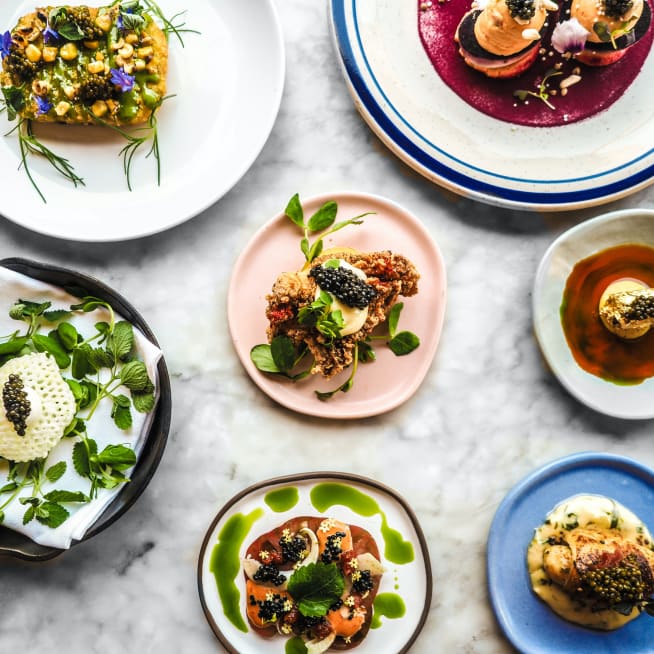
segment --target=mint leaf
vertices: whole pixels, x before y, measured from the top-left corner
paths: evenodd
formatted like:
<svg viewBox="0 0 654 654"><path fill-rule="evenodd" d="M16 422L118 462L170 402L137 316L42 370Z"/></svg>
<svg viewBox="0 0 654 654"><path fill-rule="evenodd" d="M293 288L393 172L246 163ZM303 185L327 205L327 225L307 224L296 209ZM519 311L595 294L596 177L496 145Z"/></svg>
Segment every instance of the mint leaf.
<svg viewBox="0 0 654 654"><path fill-rule="evenodd" d="M84 503L89 501L89 498L84 493L77 491L55 490L44 495L45 499L51 502L58 503L62 502L79 503Z"/></svg>
<svg viewBox="0 0 654 654"><path fill-rule="evenodd" d="M36 509L36 519L43 524L51 528L58 528L70 515L67 509L57 503L46 501Z"/></svg>
<svg viewBox="0 0 654 654"><path fill-rule="evenodd" d="M97 369L114 367L115 361L114 354L102 348L92 348L89 353L89 360L92 366L93 366Z"/></svg>
<svg viewBox="0 0 654 654"><path fill-rule="evenodd" d="M49 481L53 483L57 481L65 474L67 467L66 461L61 461L56 464L50 467L45 473L46 477Z"/></svg>
<svg viewBox="0 0 654 654"><path fill-rule="evenodd" d="M304 227L304 219L303 210L301 204L299 200L299 194L296 193L289 201L286 207L285 211L285 215L296 225L300 227Z"/></svg>
<svg viewBox="0 0 654 654"><path fill-rule="evenodd" d="M71 365L71 358L55 338L41 334L32 334L32 340L38 352L45 352L52 355L60 369L64 369Z"/></svg>
<svg viewBox="0 0 654 654"><path fill-rule="evenodd" d="M307 617L321 617L327 614L328 610L341 596L345 587L343 576L336 565L319 562L301 567L294 572L289 579L287 588L289 593L297 603L300 613Z"/></svg>
<svg viewBox="0 0 654 654"><path fill-rule="evenodd" d="M125 364L120 371L120 378L122 383L129 389L133 391L140 391L145 389L150 382L145 364L141 361L135 360Z"/></svg>
<svg viewBox="0 0 654 654"><path fill-rule="evenodd" d="M132 425L133 421L130 409L131 402L129 398L124 395L120 395L113 398L114 399L111 415L117 427L122 430L128 430Z"/></svg>
<svg viewBox="0 0 654 654"><path fill-rule="evenodd" d="M94 458L97 462L108 465L117 470L125 470L136 463L136 456L134 451L129 447L122 445L109 445L99 454Z"/></svg>
<svg viewBox="0 0 654 654"><path fill-rule="evenodd" d="M414 351L420 344L419 338L411 332L403 331L398 334L388 342L390 348L396 356L401 356L406 355Z"/></svg>
<svg viewBox="0 0 654 654"><path fill-rule="evenodd" d="M132 400L135 410L141 413L148 413L154 409L155 405L155 396L153 392L144 392L134 391L132 394Z"/></svg>
<svg viewBox="0 0 654 654"><path fill-rule="evenodd" d="M36 511L34 506L29 506L25 513L24 512L23 521L23 525L27 525L30 521L31 522L35 515L35 511Z"/></svg>
<svg viewBox="0 0 654 654"><path fill-rule="evenodd" d="M91 347L87 344L83 344L76 348L75 348L72 354L72 365L71 370L72 374L75 379L83 379L88 374L94 374L97 372L97 368L91 363Z"/></svg>
<svg viewBox="0 0 654 654"><path fill-rule="evenodd" d="M68 351L72 351L78 342L78 333L75 327L69 323L63 322L58 325L56 332L64 348Z"/></svg>
<svg viewBox="0 0 654 654"><path fill-rule="evenodd" d="M320 207L316 213L309 219L308 226L309 230L314 232L321 231L328 228L334 223L337 213L337 203L333 201L328 201Z"/></svg>
<svg viewBox="0 0 654 654"><path fill-rule="evenodd" d="M108 349L114 356L118 360L124 360L128 356L132 349L134 344L134 338L132 325L125 321L120 321L115 326L113 334L108 338Z"/></svg>
<svg viewBox="0 0 654 654"><path fill-rule="evenodd" d="M18 484L14 481L11 481L0 488L0 494L12 492L18 488Z"/></svg>
<svg viewBox="0 0 654 654"><path fill-rule="evenodd" d="M92 439L86 439L77 443L76 443L73 449L73 464L76 471L81 477L89 477L91 473L91 467L90 456L94 456L97 455L97 443Z"/></svg>
<svg viewBox="0 0 654 654"><path fill-rule="evenodd" d="M11 354L16 354L21 351L28 341L27 337L15 337L8 341L0 344L0 356Z"/></svg>
<svg viewBox="0 0 654 654"><path fill-rule="evenodd" d="M72 312L65 310L54 310L50 311L45 311L42 316L49 322L57 322L61 320L65 319L71 316Z"/></svg>

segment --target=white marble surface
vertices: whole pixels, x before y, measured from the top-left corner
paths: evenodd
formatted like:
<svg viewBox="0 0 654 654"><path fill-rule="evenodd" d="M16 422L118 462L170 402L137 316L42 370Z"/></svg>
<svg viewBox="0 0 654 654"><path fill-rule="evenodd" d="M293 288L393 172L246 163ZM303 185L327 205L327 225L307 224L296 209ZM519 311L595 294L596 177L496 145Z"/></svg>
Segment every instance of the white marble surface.
<svg viewBox="0 0 654 654"><path fill-rule="evenodd" d="M495 654L512 651L496 625L485 591L485 552L487 532L495 508L512 485L544 462L572 452L591 449L626 454L654 467L651 422L622 422L593 413L574 401L545 369L532 333L530 302L532 280L539 260L552 239L571 225L605 210L592 209L565 215L539 215L493 208L446 195L392 157L357 115L336 62L327 25L326 2L278 0L287 47L287 83L279 119L257 163L227 196L193 220L169 232L126 244L88 245L57 241L33 234L0 220L0 256L20 256L67 265L99 277L127 296L142 312L158 336L172 376L175 412L167 450L158 472L137 504L111 528L47 564L30 564L0 559L0 651L102 653L192 652L196 654L222 651L203 617L196 586L196 564L201 540L212 517L229 497L252 482L275 475L318 469L340 469L378 478L402 493L415 508L430 544L435 581L432 608L425 629L412 650L417 654L444 652ZM232 349L225 322L226 288L234 259L260 224L279 211L296 190L306 197L336 190L358 190L382 194L404 205L422 219L440 245L448 267L449 301L440 349L424 383L412 400L390 414L362 421L338 422L306 418L276 406L247 379ZM654 207L654 187L608 207Z"/></svg>

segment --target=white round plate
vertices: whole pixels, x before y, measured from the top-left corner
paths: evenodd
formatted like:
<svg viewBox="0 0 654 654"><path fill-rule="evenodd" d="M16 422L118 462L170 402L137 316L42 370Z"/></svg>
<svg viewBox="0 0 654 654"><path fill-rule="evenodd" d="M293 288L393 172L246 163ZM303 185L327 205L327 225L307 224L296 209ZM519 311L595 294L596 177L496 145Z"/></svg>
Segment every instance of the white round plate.
<svg viewBox="0 0 654 654"><path fill-rule="evenodd" d="M535 333L546 361L563 386L576 398L596 411L619 418L634 419L654 418L654 378L650 378L637 385L618 385L604 380L583 370L574 359L568 345L561 325L560 308L566 281L574 266L580 261L599 251L622 244L635 243L654 247L654 210L623 210L609 213L578 225L564 233L549 247L540 264L536 276L533 295L533 314Z"/></svg>
<svg viewBox="0 0 654 654"><path fill-rule="evenodd" d="M360 226L351 225L326 238L324 247L348 246L363 252L391 250L406 257L414 263L420 275L418 295L399 299L404 305L397 329L411 331L420 338L420 347L406 356L396 356L385 346L375 347L376 361L359 365L351 390L346 393L339 392L326 402L317 399L314 390L328 391L345 382L351 372L349 368L328 380L317 374L297 382L259 371L250 360L250 351L255 345L266 342L266 297L280 273L301 269L306 261L299 247L303 232L282 213L263 226L253 237L235 264L229 286L227 304L229 328L236 351L247 372L260 389L283 406L307 415L338 419L361 418L380 414L394 409L412 396L429 370L439 342L446 305L446 278L444 262L437 245L419 220L400 206L384 198L364 193L335 193L301 201L307 220L325 201L334 200L338 205L337 222L369 212Z"/></svg>
<svg viewBox="0 0 654 654"><path fill-rule="evenodd" d="M357 654L402 654L408 651L420 632L426 620L431 602L432 590L431 566L426 542L417 518L406 502L393 490L373 480L350 474L334 472L316 472L272 479L249 487L231 499L220 511L208 529L201 548L198 566L198 585L201 602L208 622L223 646L232 654L284 654L286 638L278 637L263 639L249 628L244 632L239 629L225 616L212 567L212 554L224 527L233 516L240 514L248 516L260 510L261 515L243 536L239 549L239 557L243 557L249 545L261 535L277 527L292 518L302 516L331 517L367 530L377 543L385 570L378 593L395 593L401 597L406 607L405 615L394 620L381 616L381 628L371 628L365 638L356 648ZM343 485L361 493L377 504L386 517L389 528L399 531L402 538L413 545L414 561L402 564L391 563L384 554L383 519L379 512L366 510L364 515L336 502L323 513L315 508L311 498L311 490L324 483ZM286 511L276 512L264 501L270 491L289 488L297 488L297 503ZM240 598L241 615L245 621L245 584L242 569L238 566L227 571L230 580L234 573L234 583ZM239 538L234 529L229 528L230 538Z"/></svg>
<svg viewBox="0 0 654 654"><path fill-rule="evenodd" d="M273 0L259 0L255 11L248 3L199 0L188 3L177 0L160 0L159 5L167 18L181 11L187 28L200 30L201 34L183 33L185 47L171 34L169 60L168 93L176 95L165 102L157 114L161 157L161 186L157 185L154 157L145 158L150 147L145 145L133 160L132 193L128 190L119 153L126 140L106 128L57 125L35 125L37 136L55 152L67 158L87 185L75 187L43 161L31 156L29 166L48 203L44 204L20 167L20 154L16 135L0 136L0 177L4 186L0 198L0 215L36 232L77 241L118 241L160 232L195 216L222 197L249 169L264 145L273 126L281 100L285 69L283 39ZM34 0L0 3L0 33L12 27L20 16L34 10ZM2 113L0 121L2 135L14 126Z"/></svg>
<svg viewBox="0 0 654 654"><path fill-rule="evenodd" d="M590 118L573 124L551 128L522 127L488 117L467 104L445 85L433 68L424 50L418 32L418 0L330 0L332 27L347 81L358 109L372 130L399 158L431 180L461 195L491 204L519 209L564 210L605 203L637 191L652 182L654 167L654 55L651 51L640 74L622 97L608 109Z"/></svg>

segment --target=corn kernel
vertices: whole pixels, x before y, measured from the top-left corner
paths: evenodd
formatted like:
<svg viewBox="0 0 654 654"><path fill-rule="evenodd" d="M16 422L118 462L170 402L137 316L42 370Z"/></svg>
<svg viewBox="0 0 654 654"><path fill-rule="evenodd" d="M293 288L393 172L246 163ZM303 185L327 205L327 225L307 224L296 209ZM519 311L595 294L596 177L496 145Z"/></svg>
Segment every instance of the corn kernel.
<svg viewBox="0 0 654 654"><path fill-rule="evenodd" d="M55 61L58 52L58 48L50 46L45 46L42 51L43 61L47 63L51 63L51 62Z"/></svg>
<svg viewBox="0 0 654 654"><path fill-rule="evenodd" d="M38 63L42 57L42 53L40 49L34 45L30 43L25 50L25 55L30 62L34 63Z"/></svg>
<svg viewBox="0 0 654 654"><path fill-rule="evenodd" d="M70 42L63 45L60 50L60 54L61 58L67 61L71 61L75 59L78 55L78 48L74 43Z"/></svg>
<svg viewBox="0 0 654 654"><path fill-rule="evenodd" d="M98 73L104 72L104 62L100 61L93 61L88 63L87 68L89 72L93 74Z"/></svg>
<svg viewBox="0 0 654 654"><path fill-rule="evenodd" d="M95 25L105 32L107 32L111 29L112 23L111 15L107 13L98 16L95 21Z"/></svg>
<svg viewBox="0 0 654 654"><path fill-rule="evenodd" d="M71 104L67 102L63 101L62 101L57 104L55 108L55 112L58 116L62 117L70 110L71 106Z"/></svg>
<svg viewBox="0 0 654 654"><path fill-rule="evenodd" d="M138 42L139 38L137 34L132 32L126 35L125 38L126 43L133 45Z"/></svg>
<svg viewBox="0 0 654 654"><path fill-rule="evenodd" d="M96 100L91 107L91 111L96 118L100 118L104 116L108 111L108 107L105 101L101 100Z"/></svg>

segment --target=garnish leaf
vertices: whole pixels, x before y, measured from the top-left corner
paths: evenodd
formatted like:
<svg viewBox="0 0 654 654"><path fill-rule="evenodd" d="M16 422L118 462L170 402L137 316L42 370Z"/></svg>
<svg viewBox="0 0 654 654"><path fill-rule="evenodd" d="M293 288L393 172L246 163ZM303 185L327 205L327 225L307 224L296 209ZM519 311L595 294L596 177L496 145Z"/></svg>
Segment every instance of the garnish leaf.
<svg viewBox="0 0 654 654"><path fill-rule="evenodd" d="M394 304L389 313L388 320L388 324L389 334L392 340L396 334L400 316L402 310L405 305L401 302Z"/></svg>
<svg viewBox="0 0 654 654"><path fill-rule="evenodd" d="M59 527L70 515L67 509L57 503L46 501L35 509L36 519L43 524L53 529Z"/></svg>
<svg viewBox="0 0 654 654"><path fill-rule="evenodd" d="M289 201L285 210L285 215L295 224L300 227L304 227L304 218L302 206L299 199L299 195L297 192Z"/></svg>
<svg viewBox="0 0 654 654"><path fill-rule="evenodd" d="M7 109L7 116L10 122L16 119L17 115L24 107L25 102L23 96L22 88L13 86L3 86L1 89L3 94L5 105Z"/></svg>
<svg viewBox="0 0 654 654"><path fill-rule="evenodd" d="M60 342L67 351L71 352L78 342L78 333L75 327L71 323L63 322L57 326L57 332Z"/></svg>
<svg viewBox="0 0 654 654"><path fill-rule="evenodd" d="M313 232L321 231L330 227L334 223L337 213L337 203L333 201L328 201L320 207L316 213L309 219L308 226L309 230Z"/></svg>
<svg viewBox="0 0 654 654"><path fill-rule="evenodd" d="M399 333L389 341L389 346L390 348L396 356L404 356L414 351L420 344L419 338L411 332L407 331L404 331Z"/></svg>
<svg viewBox="0 0 654 654"><path fill-rule="evenodd" d="M51 502L58 503L62 502L77 503L85 503L89 501L89 497L82 492L78 491L55 490L44 495L45 499Z"/></svg>
<svg viewBox="0 0 654 654"><path fill-rule="evenodd" d="M65 474L67 467L66 461L61 461L56 464L50 467L45 473L47 480L53 483L57 481Z"/></svg>
<svg viewBox="0 0 654 654"><path fill-rule="evenodd" d="M272 339L270 346L272 359L280 372L288 372L294 367L296 358L296 350L292 340L287 336L277 336Z"/></svg>
<svg viewBox="0 0 654 654"><path fill-rule="evenodd" d="M122 445L109 445L99 454L95 458L99 463L108 465L117 470L123 471L136 464L136 456L134 451L129 447Z"/></svg>
<svg viewBox="0 0 654 654"><path fill-rule="evenodd" d="M295 601L301 614L307 617L321 617L326 615L330 608L341 596L345 587L343 576L336 565L319 562L301 567L294 572L289 579L287 588L289 593Z"/></svg>
<svg viewBox="0 0 654 654"><path fill-rule="evenodd" d="M52 355L60 369L64 369L71 365L71 358L56 339L48 335L38 334L33 334L32 340L38 352L46 352Z"/></svg>
<svg viewBox="0 0 654 654"><path fill-rule="evenodd" d="M263 372L276 373L280 373L281 371L274 361L272 354L271 347L269 344L258 344L251 349L250 354L250 358L257 368L259 370Z"/></svg>
<svg viewBox="0 0 654 654"><path fill-rule="evenodd" d="M113 335L109 339L108 344L108 348L114 355L117 360L124 360L128 356L132 349L134 344L134 337L132 325L124 320L116 323Z"/></svg>
<svg viewBox="0 0 654 654"><path fill-rule="evenodd" d="M124 395L117 395L114 399L111 416L113 419L117 427L122 430L128 430L132 425L133 421L130 409L131 403L130 399Z"/></svg>
<svg viewBox="0 0 654 654"><path fill-rule="evenodd" d="M151 383L148 374L146 366L142 361L136 360L127 363L123 366L120 372L120 378L122 383L129 389L133 391L142 391Z"/></svg>

